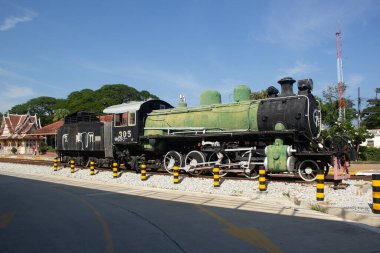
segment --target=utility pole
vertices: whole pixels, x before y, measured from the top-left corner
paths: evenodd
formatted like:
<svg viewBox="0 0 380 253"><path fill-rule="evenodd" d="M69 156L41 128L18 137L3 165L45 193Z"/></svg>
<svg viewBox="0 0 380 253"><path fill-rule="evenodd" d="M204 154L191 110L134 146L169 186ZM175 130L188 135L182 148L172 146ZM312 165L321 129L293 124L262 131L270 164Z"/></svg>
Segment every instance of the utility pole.
<svg viewBox="0 0 380 253"><path fill-rule="evenodd" d="M361 113L360 108L361 110L361 104L360 91L360 87L358 87L358 128L360 128L361 120Z"/></svg>
<svg viewBox="0 0 380 253"><path fill-rule="evenodd" d="M339 31L337 32L336 33L336 38L337 58L337 64L338 84L338 100L339 116L338 120L343 121L345 120L345 108L343 95L344 91L343 69L342 62L342 58L341 39L341 32Z"/></svg>

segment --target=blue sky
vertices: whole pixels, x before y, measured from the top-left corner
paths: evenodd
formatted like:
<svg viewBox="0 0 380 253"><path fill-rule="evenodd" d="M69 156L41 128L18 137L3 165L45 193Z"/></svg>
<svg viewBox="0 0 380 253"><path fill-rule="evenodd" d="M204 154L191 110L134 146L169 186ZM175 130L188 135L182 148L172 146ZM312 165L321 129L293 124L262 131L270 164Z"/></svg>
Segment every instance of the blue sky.
<svg viewBox="0 0 380 253"><path fill-rule="evenodd" d="M379 58L380 36L380 1L363 0L289 1L219 0L122 0L118 1L78 0L53 1L49 0L0 0L0 112L5 112L15 105L40 96L64 98L73 91L88 88L96 90L105 84L123 83L140 90L147 90L176 106L180 94L184 94L189 105L199 105L199 93L207 89L221 90L223 102L231 101L234 86L245 83L255 92L276 84L281 77L290 76L296 79L312 78L314 82L314 94L321 95L323 89L337 82L335 33L341 28L344 78L349 87L346 95L356 99L358 86L364 99L375 97L375 88L380 86L380 67Z"/></svg>

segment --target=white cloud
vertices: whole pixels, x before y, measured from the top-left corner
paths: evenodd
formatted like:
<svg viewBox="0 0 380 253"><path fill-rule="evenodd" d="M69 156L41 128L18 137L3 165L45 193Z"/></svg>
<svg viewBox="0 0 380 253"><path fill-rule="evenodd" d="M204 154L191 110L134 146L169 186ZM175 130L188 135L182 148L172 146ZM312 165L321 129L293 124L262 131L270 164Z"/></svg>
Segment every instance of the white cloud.
<svg viewBox="0 0 380 253"><path fill-rule="evenodd" d="M361 85L365 85L365 82L364 84L366 77L361 74L355 74L355 73L347 76L347 80L345 81L349 88L360 87Z"/></svg>
<svg viewBox="0 0 380 253"><path fill-rule="evenodd" d="M303 78L309 75L318 69L314 66L300 61L296 61L295 65L286 68L282 68L279 70L280 72L277 79L280 79L286 76L292 77L295 78L300 75Z"/></svg>
<svg viewBox="0 0 380 253"><path fill-rule="evenodd" d="M348 30L350 25L354 23L360 23L365 24L372 16L371 14L375 15L379 8L378 2L373 0L364 0L360 1L352 0L348 0L343 3L339 0L324 1L314 0L309 1L297 0L292 1L271 1L267 10L264 14L264 17L261 22L262 29L256 30L254 36L258 40L275 44L280 44L291 48L298 49L308 48L314 45L322 43L326 41L334 40L335 33L340 27L343 31Z"/></svg>
<svg viewBox="0 0 380 253"><path fill-rule="evenodd" d="M33 90L29 87L25 87L12 85L8 85L4 92L5 93L3 93L6 98L17 98L28 97L34 95L34 94Z"/></svg>
<svg viewBox="0 0 380 253"><path fill-rule="evenodd" d="M33 11L27 11L27 13L23 16L10 16L4 19L0 24L0 31L7 31L14 28L14 27L20 23L27 22L28 22L32 20L38 16L38 13L37 13Z"/></svg>

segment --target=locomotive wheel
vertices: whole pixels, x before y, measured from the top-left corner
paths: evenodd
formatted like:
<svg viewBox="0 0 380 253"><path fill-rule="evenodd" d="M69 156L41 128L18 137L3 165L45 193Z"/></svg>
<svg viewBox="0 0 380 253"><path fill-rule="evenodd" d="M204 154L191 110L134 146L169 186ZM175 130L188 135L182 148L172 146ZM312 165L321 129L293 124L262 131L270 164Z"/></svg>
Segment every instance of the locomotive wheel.
<svg viewBox="0 0 380 253"><path fill-rule="evenodd" d="M255 179L259 177L259 166L253 166L253 168L251 169L249 169L249 173L247 173L248 171L248 169L244 169L244 176L251 179Z"/></svg>
<svg viewBox="0 0 380 253"><path fill-rule="evenodd" d="M244 165L240 166L243 168L244 172L244 176L251 179L255 179L259 177L259 166L254 165L256 166L249 165L243 166ZM250 152L248 151L243 154L242 157L248 157Z"/></svg>
<svg viewBox="0 0 380 253"><path fill-rule="evenodd" d="M165 170L171 174L173 173L173 166L177 165L178 166L182 166L183 161L183 157L182 156L179 152L173 150L168 152L167 153L164 157L164 162L163 160Z"/></svg>
<svg viewBox="0 0 380 253"><path fill-rule="evenodd" d="M185 166L189 166L192 168L196 167L200 164L203 164L200 166L204 166L205 164L205 155L201 152L196 150L192 150L194 151L190 151L186 156L185 161ZM190 169L188 172L189 174L194 175L199 175L203 172L200 170L194 170Z"/></svg>
<svg viewBox="0 0 380 253"><path fill-rule="evenodd" d="M209 166L215 166L215 165L218 160L217 153L219 152L213 152L209 157L208 162L210 162ZM227 164L232 162L226 153L222 152L223 157L220 164ZM219 177L223 177L227 175L229 173L227 172L219 175L221 176ZM213 174L213 169L210 169L211 173ZM232 166L226 166L228 167L223 167L225 168L229 168Z"/></svg>
<svg viewBox="0 0 380 253"><path fill-rule="evenodd" d="M298 167L298 172L301 178L305 181L306 181L310 182L315 180L318 172L319 168L318 164L314 161L310 160L305 160L301 162Z"/></svg>

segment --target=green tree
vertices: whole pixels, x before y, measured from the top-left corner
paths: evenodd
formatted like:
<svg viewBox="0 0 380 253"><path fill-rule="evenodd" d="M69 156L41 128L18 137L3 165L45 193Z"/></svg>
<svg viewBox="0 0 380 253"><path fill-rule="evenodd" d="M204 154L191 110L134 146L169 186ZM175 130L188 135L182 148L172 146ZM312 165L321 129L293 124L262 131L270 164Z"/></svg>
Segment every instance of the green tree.
<svg viewBox="0 0 380 253"><path fill-rule="evenodd" d="M322 118L323 124L329 126L334 125L338 121L339 115L338 89L336 85L329 85L322 93ZM345 108L343 112L345 116L345 121L350 121L354 119L357 111L353 108L354 104L350 98L343 98L342 101L345 106ZM343 83L343 92L346 90L347 86Z"/></svg>
<svg viewBox="0 0 380 253"><path fill-rule="evenodd" d="M361 126L358 128L353 125L350 121L337 121L322 132L323 139L330 142L334 145L338 145L343 146L347 143L351 143L357 152L359 151L359 145L367 139L369 138L373 138L373 134L368 132L365 126Z"/></svg>
<svg viewBox="0 0 380 253"><path fill-rule="evenodd" d="M378 99L370 99L368 100L367 101L367 109L366 107L363 111L363 124L369 129L379 129L380 127L380 100Z"/></svg>
<svg viewBox="0 0 380 253"><path fill-rule="evenodd" d="M58 99L50 97L40 97L32 99L23 104L18 104L11 108L10 113L25 114L28 112L32 114L36 113L38 117L40 117L42 125L45 125L57 120L71 113L79 111L86 111L93 112L97 114L101 114L104 108L113 105L122 103L123 100L136 101L140 101L150 99L158 99L158 97L145 90L139 91L132 87L122 84L108 84L97 90L85 89L70 93L66 99Z"/></svg>
<svg viewBox="0 0 380 253"><path fill-rule="evenodd" d="M322 123L327 127L322 132L322 137L325 143L330 143L335 146L343 147L350 143L354 147L357 152L359 151L359 145L363 142L368 138L372 138L374 136L368 132L366 127L362 125L361 127L357 128L352 124L352 121L355 117L356 110L355 112L353 101L349 99L344 99L343 101L345 104L345 120L339 120L338 94L336 86L329 86L323 91L322 116ZM344 91L347 87L344 85Z"/></svg>
<svg viewBox="0 0 380 253"><path fill-rule="evenodd" d="M63 120L64 118L65 117L70 114L70 111L66 109L56 109L53 116L53 122L60 121L58 120Z"/></svg>
<svg viewBox="0 0 380 253"><path fill-rule="evenodd" d="M251 99L254 100L263 99L267 98L268 94L267 90L263 90L256 92L252 92L251 95Z"/></svg>
<svg viewBox="0 0 380 253"><path fill-rule="evenodd" d="M32 99L23 104L15 105L15 106L11 108L10 113L19 114L25 114L29 112L29 113L33 115L36 114L41 120L41 124L44 125L51 123L52 121L54 110L56 103L56 99L52 97L42 96L44 97L40 97Z"/></svg>

